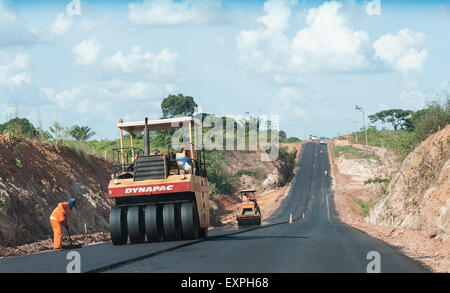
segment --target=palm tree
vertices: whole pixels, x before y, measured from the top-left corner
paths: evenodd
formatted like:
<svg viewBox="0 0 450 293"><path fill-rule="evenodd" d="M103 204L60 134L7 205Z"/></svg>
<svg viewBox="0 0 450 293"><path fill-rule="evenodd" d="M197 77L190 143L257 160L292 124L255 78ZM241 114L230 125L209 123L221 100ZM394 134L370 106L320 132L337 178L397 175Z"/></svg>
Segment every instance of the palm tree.
<svg viewBox="0 0 450 293"><path fill-rule="evenodd" d="M82 126L74 125L70 130L69 134L75 139L84 143L87 140L91 137L96 134L92 129L87 126Z"/></svg>

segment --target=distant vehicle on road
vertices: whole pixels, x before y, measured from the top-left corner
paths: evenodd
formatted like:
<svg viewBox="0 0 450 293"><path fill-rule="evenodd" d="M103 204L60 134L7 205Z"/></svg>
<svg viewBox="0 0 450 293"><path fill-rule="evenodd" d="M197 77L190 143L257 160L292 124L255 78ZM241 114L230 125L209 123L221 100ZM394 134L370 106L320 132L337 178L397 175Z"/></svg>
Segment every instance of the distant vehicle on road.
<svg viewBox="0 0 450 293"><path fill-rule="evenodd" d="M311 141L318 141L318 140L317 136L313 135L310 135L309 138Z"/></svg>
<svg viewBox="0 0 450 293"><path fill-rule="evenodd" d="M324 144L325 146L326 142L324 140L320 140L320 144Z"/></svg>
<svg viewBox="0 0 450 293"><path fill-rule="evenodd" d="M261 212L256 200L256 196L255 194L256 190L252 189L247 189L249 190L244 190L240 191L243 201L237 211L236 219L239 226L260 225L261 223Z"/></svg>

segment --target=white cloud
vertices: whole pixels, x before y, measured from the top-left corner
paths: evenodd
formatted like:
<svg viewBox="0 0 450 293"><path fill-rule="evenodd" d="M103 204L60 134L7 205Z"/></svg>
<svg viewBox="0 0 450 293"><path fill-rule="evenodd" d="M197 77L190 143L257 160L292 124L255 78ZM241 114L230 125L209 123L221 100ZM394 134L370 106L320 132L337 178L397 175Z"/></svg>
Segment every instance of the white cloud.
<svg viewBox="0 0 450 293"><path fill-rule="evenodd" d="M291 11L290 7L296 4L296 1L290 0L292 1L286 0L270 0L266 2L265 1L263 9L266 14L258 18L258 21L262 23L266 26L268 30L273 31L283 32L288 28L290 16L291 16Z"/></svg>
<svg viewBox="0 0 450 293"><path fill-rule="evenodd" d="M130 3L128 6L128 18L130 22L136 25L153 26L170 26L188 24L198 24L219 23L224 21L223 8L221 1L210 0L206 1L194 1L184 0L180 1L168 0L157 0L153 1L146 1L139 3Z"/></svg>
<svg viewBox="0 0 450 293"><path fill-rule="evenodd" d="M90 39L84 41L77 45L72 48L72 52L75 56L75 64L78 65L91 65L95 63L99 56L102 46L100 42L94 39Z"/></svg>
<svg viewBox="0 0 450 293"><path fill-rule="evenodd" d="M417 109L421 108L425 106L426 102L427 95L420 90L418 84L417 80L409 78L406 78L405 83L405 85L401 92L400 96L400 100L402 104L409 107L413 109Z"/></svg>
<svg viewBox="0 0 450 293"><path fill-rule="evenodd" d="M428 57L428 50L420 48L425 39L425 34L415 32L407 28L401 30L395 35L389 33L382 36L373 43L373 47L375 50L374 58L383 61L386 66L391 70L401 73L405 83L400 95L400 101L404 104L415 109L425 105L426 95L420 91L417 80L413 77L421 72Z"/></svg>
<svg viewBox="0 0 450 293"><path fill-rule="evenodd" d="M0 1L0 46L20 45L28 43L39 42L40 40L36 30L31 27L21 18L13 11L6 6L3 1Z"/></svg>
<svg viewBox="0 0 450 293"><path fill-rule="evenodd" d="M288 113L308 121L308 111L301 107L302 102L303 98L303 94L299 92L296 88L288 86L283 86L278 93L272 104L272 108L274 111L284 115Z"/></svg>
<svg viewBox="0 0 450 293"><path fill-rule="evenodd" d="M332 72L350 72L368 69L369 63L366 56L370 48L370 39L368 34L364 31L358 31L349 26L345 18L339 12L343 5L340 3L334 1L327 2L317 8L313 8L309 10L306 18L307 27L297 32L295 37L292 42L293 44L292 62L295 69L301 72L315 71Z"/></svg>
<svg viewBox="0 0 450 293"><path fill-rule="evenodd" d="M65 33L70 30L73 24L73 17L67 15L63 13L60 13L55 19L51 26L51 28L52 32L56 35L61 35Z"/></svg>
<svg viewBox="0 0 450 293"><path fill-rule="evenodd" d="M118 51L113 55L105 60L104 63L106 70L110 71L114 73L126 75L134 78L138 76L153 80L160 80L163 78L170 78L176 75L176 64L178 57L178 53L174 52L167 48L162 49L160 53L156 54L148 52L144 52L140 46L134 46L130 54L125 54L121 51Z"/></svg>
<svg viewBox="0 0 450 293"><path fill-rule="evenodd" d="M389 33L382 36L373 43L373 47L375 50L375 58L382 61L391 69L399 72L406 76L411 73L416 73L421 71L425 63L428 56L428 51L425 49L419 49L425 39L425 35L421 33L417 33L407 28L401 30L395 35Z"/></svg>
<svg viewBox="0 0 450 293"><path fill-rule="evenodd" d="M99 112L117 117L120 117L126 113L141 112L149 112L149 109L159 108L161 98L167 93L163 84L149 82L145 81L129 82L125 81L113 80L106 82L97 82L90 84L83 83L75 86L71 89L58 92L51 88L42 88L41 92L43 96L60 110L74 110L75 112L83 115L95 117ZM115 107L118 103L122 107Z"/></svg>
<svg viewBox="0 0 450 293"><path fill-rule="evenodd" d="M375 15L377 16L381 15L381 0L371 0L366 6L366 12L369 16L373 16Z"/></svg>
<svg viewBox="0 0 450 293"><path fill-rule="evenodd" d="M283 32L288 28L291 14L291 6L296 2L268 0L264 5L265 15L257 19L264 25L262 29L252 30L242 30L236 38L239 62L245 70L251 70L260 73L274 72L295 74L309 72L351 72L365 70L371 67L367 57L371 49L369 35L364 31L358 31L349 26L344 16L339 13L342 4L334 1L326 2L318 7L309 9L306 15L306 26L298 31L291 41Z"/></svg>
<svg viewBox="0 0 450 293"><path fill-rule="evenodd" d="M56 37L62 36L69 32L81 32L85 33L101 28L105 23L105 19L101 17L95 17L95 18L83 15L79 16L68 15L64 13L59 13L55 18L49 29L53 35L46 37L50 40L52 40Z"/></svg>
<svg viewBox="0 0 450 293"><path fill-rule="evenodd" d="M73 108L76 113L86 116L95 115L100 112L113 117L141 118L152 113L150 109L158 109L154 112L159 112L161 99L176 90L177 75L176 65L178 54L166 48L157 53L146 52L141 46L135 46L128 52L118 51L110 56L104 56L100 54L101 44L91 38L74 47L72 51L76 57L75 64L84 65L87 70L100 78L92 80L88 83L82 83L64 91L56 91L51 88L40 89L45 99L59 110L66 111ZM122 107L117 107L118 103Z"/></svg>
<svg viewBox="0 0 450 293"><path fill-rule="evenodd" d="M30 62L30 55L26 54L19 53L12 57L0 51L0 61L9 59L6 64L0 64L0 84L12 86L18 86L24 83L28 83L31 81Z"/></svg>

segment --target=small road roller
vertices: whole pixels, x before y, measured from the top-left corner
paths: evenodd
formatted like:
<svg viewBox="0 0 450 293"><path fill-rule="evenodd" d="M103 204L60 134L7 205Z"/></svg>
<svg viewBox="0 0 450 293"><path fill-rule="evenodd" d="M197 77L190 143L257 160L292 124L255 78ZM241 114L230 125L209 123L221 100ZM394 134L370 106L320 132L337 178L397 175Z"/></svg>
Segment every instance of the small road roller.
<svg viewBox="0 0 450 293"><path fill-rule="evenodd" d="M261 212L259 207L257 203L256 196L255 197L256 190L252 189L248 189L240 191L241 196L243 201L237 211L236 219L239 227L246 226L261 225Z"/></svg>
<svg viewBox="0 0 450 293"><path fill-rule="evenodd" d="M146 117L142 122L124 122L120 119L118 125L120 132L120 148L113 149L114 172L108 187L108 196L116 202L110 211L110 231L112 243L117 246L131 243L153 242L203 238L207 236L210 218L209 213L209 206L208 185L205 162L205 155L203 150L195 150L193 140L193 127L201 123L194 117L179 117L175 118L149 121ZM169 144L165 153L155 149L151 151L150 136L149 132L166 131L184 127L189 131L189 142L175 152ZM133 134L144 132L144 150L134 147ZM131 147L124 147L124 131L128 132Z"/></svg>

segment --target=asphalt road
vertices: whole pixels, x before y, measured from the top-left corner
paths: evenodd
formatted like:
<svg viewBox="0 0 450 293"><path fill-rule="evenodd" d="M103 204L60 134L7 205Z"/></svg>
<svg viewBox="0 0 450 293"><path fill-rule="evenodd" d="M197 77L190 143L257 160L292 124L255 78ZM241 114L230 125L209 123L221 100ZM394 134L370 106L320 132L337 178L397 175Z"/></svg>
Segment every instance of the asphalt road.
<svg viewBox="0 0 450 293"><path fill-rule="evenodd" d="M222 230L212 231L206 241L181 241L120 246L113 246L109 243L88 246L75 250L81 254L81 272L178 272L189 273L202 272L209 273L213 272L230 273L247 272L251 273L304 272L367 272L368 263L379 262L380 272L428 272L423 266L402 254L397 249L386 244L340 222L335 215L333 203L333 195L330 190L331 178L325 175L325 171L330 172L326 145L315 143L307 143L303 149L294 183L290 193L278 209L267 221L267 227L241 231L228 231ZM67 251L41 253L25 256L11 257L0 260L0 272L65 272L70 260L66 259ZM375 261L370 254L374 252L380 256ZM287 223L292 213L294 219L293 223Z"/></svg>

